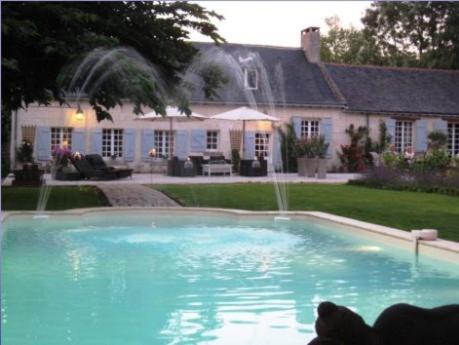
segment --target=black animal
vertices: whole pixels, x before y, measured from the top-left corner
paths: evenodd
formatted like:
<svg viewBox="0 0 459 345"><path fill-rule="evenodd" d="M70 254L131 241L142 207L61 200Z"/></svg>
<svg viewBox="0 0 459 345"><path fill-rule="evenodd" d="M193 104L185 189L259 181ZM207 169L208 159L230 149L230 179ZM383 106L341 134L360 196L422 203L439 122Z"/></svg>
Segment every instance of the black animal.
<svg viewBox="0 0 459 345"><path fill-rule="evenodd" d="M318 337L312 340L308 345L459 345L459 304L443 306L431 309L426 309L406 304L396 304L384 310L376 320L372 328L367 325L362 317L345 307L336 305L331 302L322 302L318 308L318 317L315 326Z"/></svg>

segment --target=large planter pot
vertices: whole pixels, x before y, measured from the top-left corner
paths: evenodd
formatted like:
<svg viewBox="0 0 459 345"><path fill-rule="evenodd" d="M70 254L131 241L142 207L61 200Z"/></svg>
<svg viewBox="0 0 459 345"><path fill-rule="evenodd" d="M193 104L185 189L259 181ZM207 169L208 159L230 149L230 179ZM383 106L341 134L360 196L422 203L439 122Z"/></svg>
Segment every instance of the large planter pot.
<svg viewBox="0 0 459 345"><path fill-rule="evenodd" d="M318 176L316 176L320 179L325 179L327 174L327 170L328 160L327 158L319 158L318 161Z"/></svg>
<svg viewBox="0 0 459 345"><path fill-rule="evenodd" d="M315 177L315 174L317 170L318 163L318 159L316 158L306 158L306 173L307 177Z"/></svg>
<svg viewBox="0 0 459 345"><path fill-rule="evenodd" d="M297 166L298 176L306 176L306 158L302 157L301 158L297 158Z"/></svg>

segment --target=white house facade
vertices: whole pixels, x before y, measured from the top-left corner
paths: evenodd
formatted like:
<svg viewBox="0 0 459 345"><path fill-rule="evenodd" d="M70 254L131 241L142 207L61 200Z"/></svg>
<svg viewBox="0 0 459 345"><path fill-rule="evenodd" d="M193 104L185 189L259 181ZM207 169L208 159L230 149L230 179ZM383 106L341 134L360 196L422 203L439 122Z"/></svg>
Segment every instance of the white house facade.
<svg viewBox="0 0 459 345"><path fill-rule="evenodd" d="M427 134L433 130L441 130L448 134L448 150L453 155L459 155L459 71L377 67L328 64L320 62L320 33L318 28L307 28L301 32L301 48L288 48L227 44L222 45L219 49L241 62L248 56L256 56L263 65L262 70L255 64L243 69L243 87L251 93L249 99L243 89L236 92L221 91L216 99L209 100L198 93L191 95L191 108L194 112L208 117L243 106L256 107L258 111L277 117L279 122L256 121L247 123L244 134L245 151L244 158L251 159L255 156L265 156L273 169L280 166L280 138L277 129L288 123L292 124L298 137L324 136L329 143L329 169L336 169L339 165L338 152L341 145L348 144L349 139L345 131L351 124L368 127L372 138L377 139L380 120L385 122L397 150L403 152L408 146L419 152L427 151ZM178 121L174 123L174 130L170 139L169 121L138 121L132 107L127 103L110 111L114 121L97 122L94 112L89 105L81 102L82 114L77 112L78 105L62 106L55 104L44 106L33 105L16 113L13 120L13 143L17 148L24 138L34 142L34 154L37 161L45 164L51 160L51 153L54 148L66 146L74 152L97 153L109 161L116 155L116 162L143 171L150 169L153 161L159 164L169 154L169 144L173 144L173 154L182 160L192 155L220 152L230 159L232 148L240 149L242 130L242 122L209 119L201 120ZM214 48L209 44L196 44L203 51ZM148 154L153 147L157 156L153 159Z"/></svg>

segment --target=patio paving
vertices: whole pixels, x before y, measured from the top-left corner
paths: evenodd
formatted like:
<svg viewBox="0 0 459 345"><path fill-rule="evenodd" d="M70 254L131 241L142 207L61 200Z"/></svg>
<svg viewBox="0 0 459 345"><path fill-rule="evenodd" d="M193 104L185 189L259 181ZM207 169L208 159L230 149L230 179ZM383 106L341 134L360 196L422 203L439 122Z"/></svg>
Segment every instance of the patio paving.
<svg viewBox="0 0 459 345"><path fill-rule="evenodd" d="M46 183L49 185L58 186L83 185L95 185L99 186L116 184L116 186L138 184L209 184L232 183L272 183L276 181L283 183L314 183L337 184L342 184L346 183L351 179L357 178L360 174L328 173L326 179L322 179L301 177L294 173L277 173L262 177L250 177L234 175L232 176L206 176L184 177L175 177L158 174L133 174L132 178L127 178L114 181L81 180L79 181L62 181L52 180L50 174L45 174ZM7 177L3 182L2 186L10 186L12 181L12 177Z"/></svg>
<svg viewBox="0 0 459 345"><path fill-rule="evenodd" d="M150 207L180 207L180 205L162 193L158 191L139 184L112 184L103 184L98 186L105 195L112 206L127 206Z"/></svg>

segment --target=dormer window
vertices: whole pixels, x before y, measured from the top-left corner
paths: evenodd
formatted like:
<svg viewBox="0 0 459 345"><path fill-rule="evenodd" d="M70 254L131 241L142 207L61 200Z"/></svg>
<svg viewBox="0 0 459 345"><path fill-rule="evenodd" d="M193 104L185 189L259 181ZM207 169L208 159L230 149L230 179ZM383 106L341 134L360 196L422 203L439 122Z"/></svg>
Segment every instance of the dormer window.
<svg viewBox="0 0 459 345"><path fill-rule="evenodd" d="M256 69L252 69L246 68L244 70L244 85L246 89L251 90L257 90L258 88L258 74Z"/></svg>

